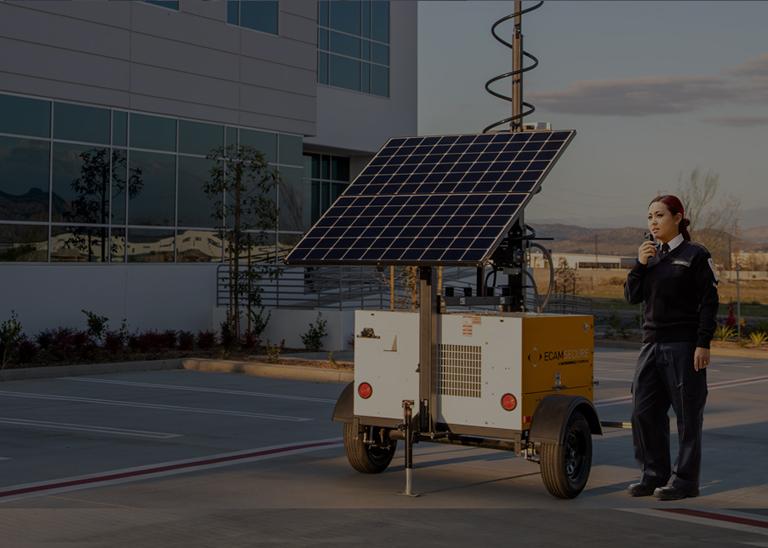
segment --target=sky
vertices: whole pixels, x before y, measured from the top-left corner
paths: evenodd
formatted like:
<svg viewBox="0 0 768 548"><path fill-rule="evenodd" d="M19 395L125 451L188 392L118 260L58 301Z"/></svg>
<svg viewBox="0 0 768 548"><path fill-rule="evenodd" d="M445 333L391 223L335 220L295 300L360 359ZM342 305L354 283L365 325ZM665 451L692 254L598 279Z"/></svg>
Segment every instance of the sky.
<svg viewBox="0 0 768 548"><path fill-rule="evenodd" d="M538 109L526 121L549 121L555 129L576 129L577 136L545 181L541 191L526 210L527 222L563 222L593 227L644 226L648 202L660 191L676 193L680 180L697 168L719 174L720 196L731 195L741 202L743 228L768 224L768 2L576 2L548 1L539 9L523 17L524 48L540 59L539 67L524 76L524 98ZM490 28L495 20L514 11L512 1L421 1L418 10L419 134L476 133L491 122L507 117L512 107L484 91L484 84L491 76L511 70L511 51L491 38ZM500 34L511 37L511 22L499 28ZM508 81L496 83L497 89L508 92Z"/></svg>

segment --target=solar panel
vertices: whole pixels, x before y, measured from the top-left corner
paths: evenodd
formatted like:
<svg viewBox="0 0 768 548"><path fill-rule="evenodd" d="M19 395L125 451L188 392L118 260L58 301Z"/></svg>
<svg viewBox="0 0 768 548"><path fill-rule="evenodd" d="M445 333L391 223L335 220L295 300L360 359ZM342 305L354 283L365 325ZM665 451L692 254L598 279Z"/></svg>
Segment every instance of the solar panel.
<svg viewBox="0 0 768 548"><path fill-rule="evenodd" d="M574 135L575 130L396 138L390 139L363 170L307 233L286 258L287 264L420 265L474 266L485 263L504 238L515 219L527 204Z"/></svg>

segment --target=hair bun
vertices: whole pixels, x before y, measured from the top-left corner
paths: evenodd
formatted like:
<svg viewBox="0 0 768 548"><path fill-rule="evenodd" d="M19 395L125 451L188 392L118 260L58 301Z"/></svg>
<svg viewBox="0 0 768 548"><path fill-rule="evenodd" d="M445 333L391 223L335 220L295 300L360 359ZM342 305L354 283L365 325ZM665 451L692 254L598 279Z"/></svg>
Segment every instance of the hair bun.
<svg viewBox="0 0 768 548"><path fill-rule="evenodd" d="M682 228L685 228L689 226L690 224L690 220L685 218L683 218L680 224Z"/></svg>

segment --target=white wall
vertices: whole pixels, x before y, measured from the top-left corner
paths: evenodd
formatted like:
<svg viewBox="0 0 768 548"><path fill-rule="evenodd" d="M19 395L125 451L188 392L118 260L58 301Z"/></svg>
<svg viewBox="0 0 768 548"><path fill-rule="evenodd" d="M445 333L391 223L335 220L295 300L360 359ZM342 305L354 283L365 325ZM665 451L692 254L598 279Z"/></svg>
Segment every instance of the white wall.
<svg viewBox="0 0 768 548"><path fill-rule="evenodd" d="M326 320L328 334L323 340L323 349L329 351L341 351L350 349L349 341L354 332L354 310L319 310L281 309L273 309L266 329L261 339L277 345L284 339L286 348L305 348L300 337L309 330L309 324L317 321L318 311L322 314L322 319Z"/></svg>
<svg viewBox="0 0 768 548"><path fill-rule="evenodd" d="M130 329L169 329L197 331L203 329L218 329L213 316L216 294L216 265L186 264L75 265L71 264L29 265L0 264L0 321L7 319L15 309L26 334L33 336L43 329L59 327L85 328L85 316L80 310L85 309L109 317L109 329L118 329L122 320L126 317Z"/></svg>

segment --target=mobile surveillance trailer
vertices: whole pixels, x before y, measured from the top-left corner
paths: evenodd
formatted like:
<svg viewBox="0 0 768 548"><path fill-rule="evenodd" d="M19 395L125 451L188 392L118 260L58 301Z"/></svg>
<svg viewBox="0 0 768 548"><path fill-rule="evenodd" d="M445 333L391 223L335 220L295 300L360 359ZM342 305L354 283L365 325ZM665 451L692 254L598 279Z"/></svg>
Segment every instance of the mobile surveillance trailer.
<svg viewBox="0 0 768 548"><path fill-rule="evenodd" d="M554 497L573 498L585 488L591 467L591 435L603 433L593 403L593 317L525 312L526 282L526 255L531 246L545 251L523 219L524 209L574 136L576 131L527 130L521 120L534 109L522 100L522 75L539 62L522 48L521 16L541 6L540 2L523 10L521 0L515 0L515 13L493 24L493 37L513 50L513 71L488 80L486 90L512 103L512 116L486 127L482 134L391 138L289 254L285 262L297 265L417 266L419 275L419 312L357 310L355 314L355 380L344 389L334 409L333 419L343 423L344 444L349 464L360 473L384 472L393 458L399 439L405 443L406 494L412 494L412 447L415 442L428 441L508 450L540 464L544 485ZM477 267L477 295L461 297L437 294L434 271L441 266ZM499 296L485 289L487 267L508 274L508 283ZM497 25L515 19L513 43L495 34ZM490 84L508 77L512 79L512 97L491 90ZM492 307L495 312L468 312L465 307ZM509 131L491 133L492 128L510 123ZM535 63L523 68L523 55Z"/></svg>
<svg viewBox="0 0 768 548"><path fill-rule="evenodd" d="M332 418L344 424L344 442L349 464L362 473L378 473L388 468L400 439L406 446L406 492L410 492L411 449L414 442L431 441L509 450L539 463L547 490L557 497L573 498L585 488L591 466L591 435L602 432L593 404L593 317L523 312L525 299L526 253L535 237L523 221L523 212L543 180L576 133L572 131L535 131L390 139L290 253L285 262L297 265L394 265L419 267L419 312L358 310L355 314L355 379L341 394ZM508 273L508 283L500 295L490 295L479 282L476 296L447 296L436 293L435 273L438 266L489 267ZM467 312L463 307L495 307L493 312Z"/></svg>

